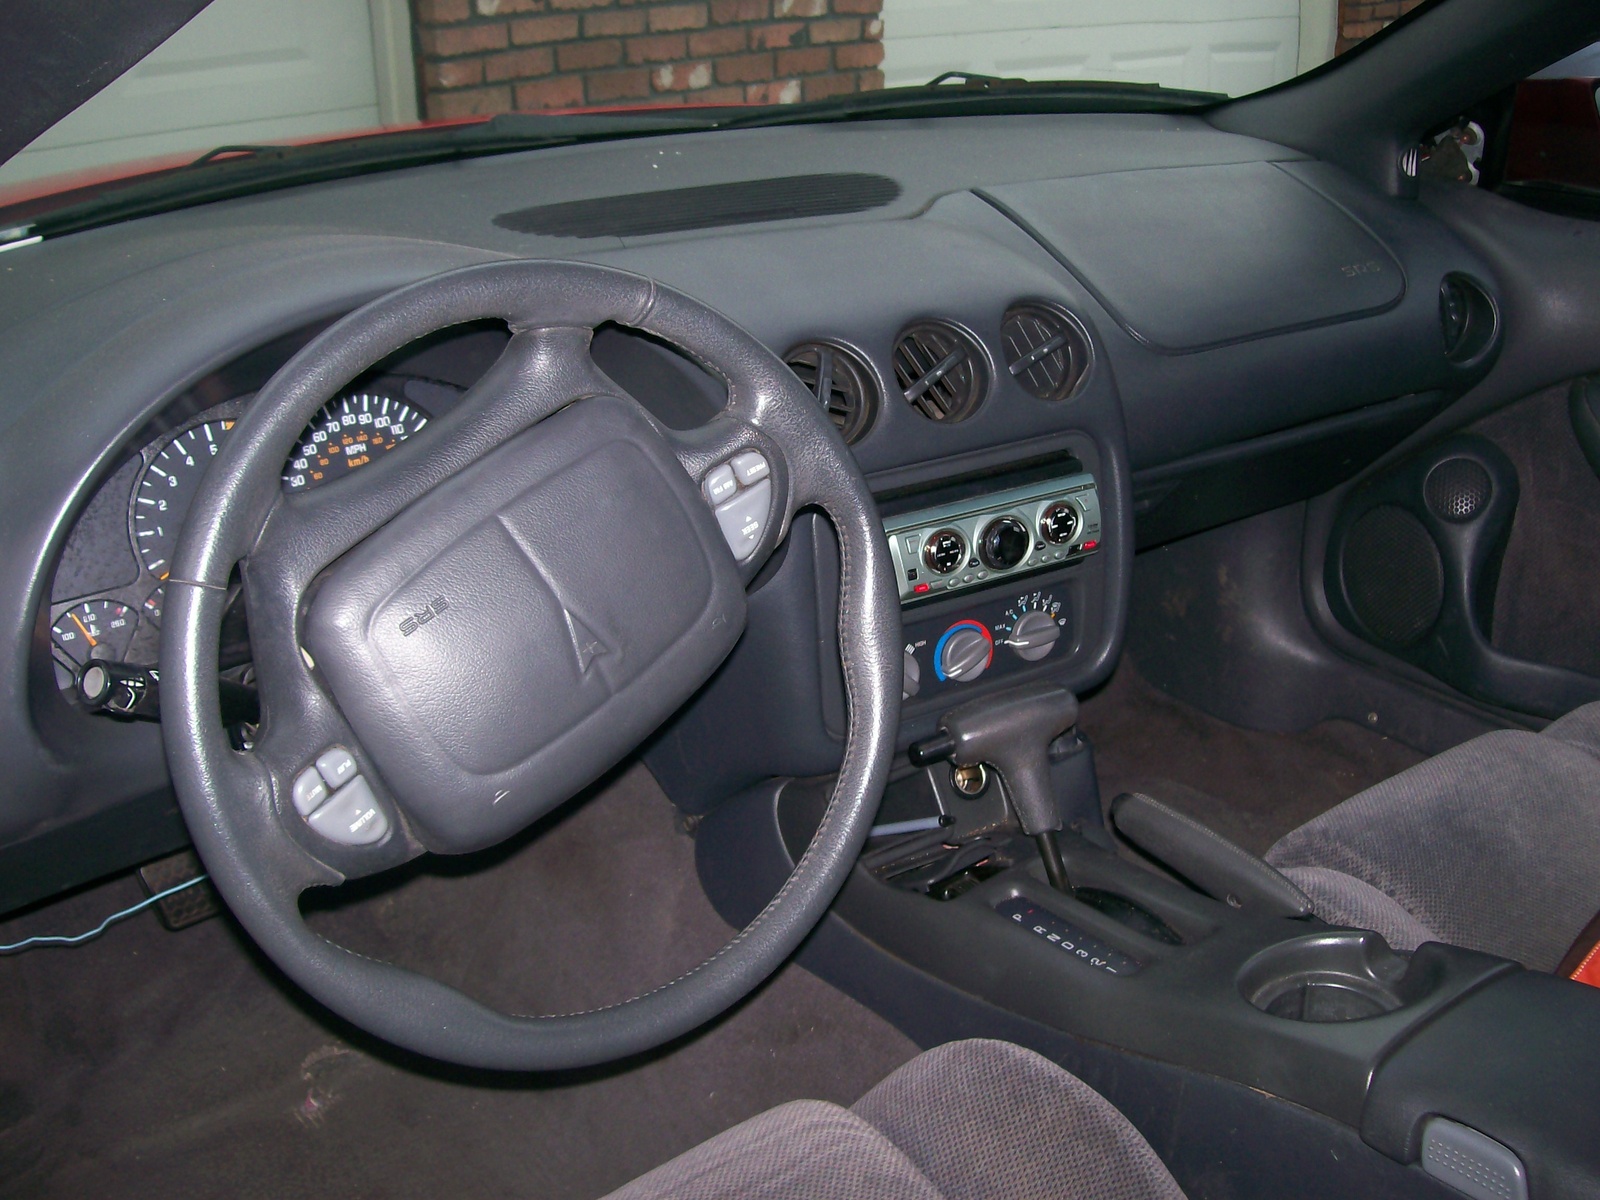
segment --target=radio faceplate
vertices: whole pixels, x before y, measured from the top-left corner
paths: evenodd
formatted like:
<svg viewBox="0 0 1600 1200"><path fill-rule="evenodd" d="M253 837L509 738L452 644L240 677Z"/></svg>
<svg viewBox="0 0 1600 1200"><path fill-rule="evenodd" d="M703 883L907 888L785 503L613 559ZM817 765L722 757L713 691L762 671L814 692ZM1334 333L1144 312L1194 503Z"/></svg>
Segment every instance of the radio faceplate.
<svg viewBox="0 0 1600 1200"><path fill-rule="evenodd" d="M1098 549L1101 538L1101 517L1095 481L1091 474L1082 473L889 518L883 522L895 568L900 599L903 605L959 593L1082 558Z"/></svg>

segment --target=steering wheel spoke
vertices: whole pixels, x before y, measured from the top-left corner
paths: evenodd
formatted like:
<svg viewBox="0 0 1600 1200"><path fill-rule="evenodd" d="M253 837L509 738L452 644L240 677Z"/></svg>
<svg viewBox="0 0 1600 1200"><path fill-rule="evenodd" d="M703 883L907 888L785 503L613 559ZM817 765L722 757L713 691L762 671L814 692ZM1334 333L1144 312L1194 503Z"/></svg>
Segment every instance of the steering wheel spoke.
<svg viewBox="0 0 1600 1200"><path fill-rule="evenodd" d="M754 422L727 411L693 430L668 433L669 445L711 509L719 530L748 585L785 535L794 515L787 458L777 443Z"/></svg>

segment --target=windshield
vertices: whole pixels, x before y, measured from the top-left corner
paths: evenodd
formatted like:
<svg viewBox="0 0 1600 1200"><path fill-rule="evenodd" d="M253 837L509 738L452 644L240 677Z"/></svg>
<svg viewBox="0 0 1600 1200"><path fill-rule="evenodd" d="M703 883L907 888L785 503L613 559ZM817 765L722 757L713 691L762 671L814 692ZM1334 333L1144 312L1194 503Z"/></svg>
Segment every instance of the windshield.
<svg viewBox="0 0 1600 1200"><path fill-rule="evenodd" d="M705 106L825 105L890 89L922 86L946 73L1051 82L1110 81L1234 97L1266 88L1319 65L1414 7L1415 0L569 0L214 0L146 57L0 165L0 203L189 161L218 147L292 144L429 123L475 121L505 113L673 109L685 116ZM974 86L960 76L944 86Z"/></svg>

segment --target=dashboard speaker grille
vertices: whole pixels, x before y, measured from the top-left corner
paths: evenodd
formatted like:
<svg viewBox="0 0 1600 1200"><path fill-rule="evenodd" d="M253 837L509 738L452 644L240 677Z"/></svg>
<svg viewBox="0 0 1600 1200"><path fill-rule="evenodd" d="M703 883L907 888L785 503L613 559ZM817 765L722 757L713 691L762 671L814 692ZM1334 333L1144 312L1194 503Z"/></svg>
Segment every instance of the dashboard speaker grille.
<svg viewBox="0 0 1600 1200"><path fill-rule="evenodd" d="M824 407L847 443L855 443L868 431L877 412L878 395L870 370L853 352L827 342L813 342L794 347L785 358L789 366Z"/></svg>
<svg viewBox="0 0 1600 1200"><path fill-rule="evenodd" d="M782 177L608 196L537 206L500 214L493 219L494 225L517 232L576 238L644 236L723 226L855 213L888 205L901 194L900 184L887 176L865 173L834 173Z"/></svg>
<svg viewBox="0 0 1600 1200"><path fill-rule="evenodd" d="M1439 617L1444 597L1443 567L1436 544L1420 520L1398 505L1379 505L1359 517L1346 533L1340 559L1345 593L1352 613L1374 640L1400 648L1414 644L1430 631Z"/></svg>
<svg viewBox="0 0 1600 1200"><path fill-rule="evenodd" d="M1089 360L1089 343L1077 322L1054 307L1033 303L1021 303L1010 308L1003 318L1001 330L1008 371L1026 391L1042 400L1053 401L1067 398L1075 392L1085 376Z"/></svg>
<svg viewBox="0 0 1600 1200"><path fill-rule="evenodd" d="M1441 519L1453 523L1465 523L1474 519L1488 502L1492 491L1492 483L1487 470L1471 458L1457 457L1442 461L1429 472L1424 487L1426 501L1433 513Z"/></svg>
<svg viewBox="0 0 1600 1200"><path fill-rule="evenodd" d="M936 421L958 421L970 415L981 401L986 383L981 352L967 335L949 324L929 321L916 324L905 330L895 344L893 362L897 382L907 403L928 419Z"/></svg>

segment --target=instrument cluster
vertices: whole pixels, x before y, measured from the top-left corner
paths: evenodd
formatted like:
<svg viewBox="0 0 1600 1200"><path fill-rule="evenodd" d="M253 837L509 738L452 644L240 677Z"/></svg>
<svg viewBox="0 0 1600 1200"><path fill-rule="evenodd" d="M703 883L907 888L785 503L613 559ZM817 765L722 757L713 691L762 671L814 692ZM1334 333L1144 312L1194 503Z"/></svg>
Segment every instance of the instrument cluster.
<svg viewBox="0 0 1600 1200"><path fill-rule="evenodd" d="M98 660L152 667L158 662L164 589L180 533L208 466L226 443L251 397L242 396L194 413L147 442L101 490L73 530L56 575L50 612L51 649L57 683L64 690L73 688L85 665ZM461 388L421 378L387 375L366 381L332 399L304 429L282 471L282 487L288 495L332 485L386 456L404 442L424 432L432 420L458 402ZM224 629L223 668L248 660L242 610L236 612L234 639Z"/></svg>

